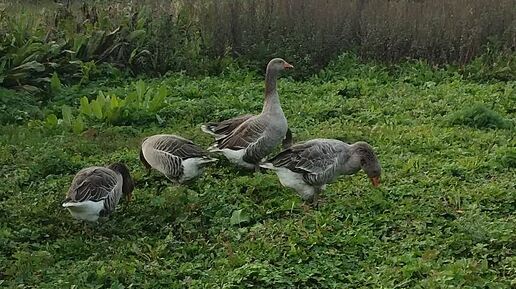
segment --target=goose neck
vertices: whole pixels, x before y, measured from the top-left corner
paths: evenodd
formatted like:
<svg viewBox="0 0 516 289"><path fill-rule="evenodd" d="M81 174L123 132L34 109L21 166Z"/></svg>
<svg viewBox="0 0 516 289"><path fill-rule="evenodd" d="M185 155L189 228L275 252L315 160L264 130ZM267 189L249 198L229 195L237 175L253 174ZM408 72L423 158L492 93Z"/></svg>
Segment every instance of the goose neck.
<svg viewBox="0 0 516 289"><path fill-rule="evenodd" d="M278 71L273 69L268 68L266 72L265 81L265 95L268 96L276 93L277 89L277 85Z"/></svg>

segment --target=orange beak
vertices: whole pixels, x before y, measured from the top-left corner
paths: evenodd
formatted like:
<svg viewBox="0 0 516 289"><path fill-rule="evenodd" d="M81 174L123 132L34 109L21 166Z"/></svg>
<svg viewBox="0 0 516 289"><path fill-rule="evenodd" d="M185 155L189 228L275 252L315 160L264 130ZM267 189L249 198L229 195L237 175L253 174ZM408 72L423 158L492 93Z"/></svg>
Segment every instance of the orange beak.
<svg viewBox="0 0 516 289"><path fill-rule="evenodd" d="M375 187L379 187L380 185L380 178L378 177L371 177L370 179L372 183L373 186Z"/></svg>
<svg viewBox="0 0 516 289"><path fill-rule="evenodd" d="M294 68L294 66L286 62L285 61L284 66L285 69L290 68Z"/></svg>

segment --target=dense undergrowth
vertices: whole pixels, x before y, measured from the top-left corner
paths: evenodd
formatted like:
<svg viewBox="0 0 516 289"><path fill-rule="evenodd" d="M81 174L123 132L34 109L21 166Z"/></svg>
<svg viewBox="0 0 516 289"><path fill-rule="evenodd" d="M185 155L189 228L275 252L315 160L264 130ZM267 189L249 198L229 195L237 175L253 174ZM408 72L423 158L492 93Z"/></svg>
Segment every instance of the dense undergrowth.
<svg viewBox="0 0 516 289"><path fill-rule="evenodd" d="M382 187L373 189L363 173L342 179L327 188L322 205L317 209L308 208L292 191L281 187L276 177L268 173L252 174L240 171L223 160L207 170L206 175L190 186L174 186L156 172L148 176L138 160L138 147L142 138L155 133L178 133L206 147L212 140L199 130L199 123L261 110L264 77L253 72L229 67L216 77L193 77L178 73L155 79L114 78L71 85L55 84L49 101L42 104L20 92L1 90L2 125L0 131L0 285L12 288L388 288L514 288L516 280L516 182L516 92L515 81L478 81L466 77L452 68L435 69L421 62L411 62L389 67L370 62L361 64L355 56L343 55L321 72L305 81L292 80L287 74L279 82L281 102L297 141L318 137L336 138L351 142L365 139L376 148L383 168ZM77 222L59 206L74 175L81 167L106 164L122 160L129 165L136 181L134 200L130 205L123 204L112 217L93 227Z"/></svg>
<svg viewBox="0 0 516 289"><path fill-rule="evenodd" d="M306 79L324 67L339 54L352 50L363 58L394 62L408 58L425 59L431 63L442 65L448 63L460 65L459 73L476 80L514 80L516 65L514 50L515 19L511 9L514 4L512 0L500 0L488 6L484 0L451 1L413 1L409 0L380 2L331 0L327 1L302 0L260 1L181 0L167 1L8 1L0 4L0 86L36 93L45 101L57 79L66 84L83 83L108 76L119 75L136 75L159 76L171 72L185 72L190 75L218 75L230 64L258 71L264 70L264 60L280 55L288 56L289 60L299 66L292 74L296 79Z"/></svg>

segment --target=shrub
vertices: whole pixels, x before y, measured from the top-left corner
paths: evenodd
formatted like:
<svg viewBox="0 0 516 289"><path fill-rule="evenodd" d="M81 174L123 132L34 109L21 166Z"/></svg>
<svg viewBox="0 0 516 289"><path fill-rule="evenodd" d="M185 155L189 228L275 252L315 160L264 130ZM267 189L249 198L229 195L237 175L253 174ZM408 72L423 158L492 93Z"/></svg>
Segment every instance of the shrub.
<svg viewBox="0 0 516 289"><path fill-rule="evenodd" d="M510 121L506 119L496 112L490 109L484 104L476 104L470 107L466 107L452 115L450 118L450 123L453 125L464 125L472 127L481 129L485 128L500 129L506 129L511 127Z"/></svg>

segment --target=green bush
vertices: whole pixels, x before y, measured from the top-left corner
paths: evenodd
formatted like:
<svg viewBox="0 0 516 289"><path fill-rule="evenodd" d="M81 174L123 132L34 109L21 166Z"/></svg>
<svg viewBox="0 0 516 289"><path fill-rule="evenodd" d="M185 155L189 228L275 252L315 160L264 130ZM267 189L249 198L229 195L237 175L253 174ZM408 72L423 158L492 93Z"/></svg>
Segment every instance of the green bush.
<svg viewBox="0 0 516 289"><path fill-rule="evenodd" d="M496 112L490 109L484 104L479 103L472 106L466 107L452 115L450 118L450 123L453 125L463 125L481 129L506 129L511 127L511 122L500 115Z"/></svg>

